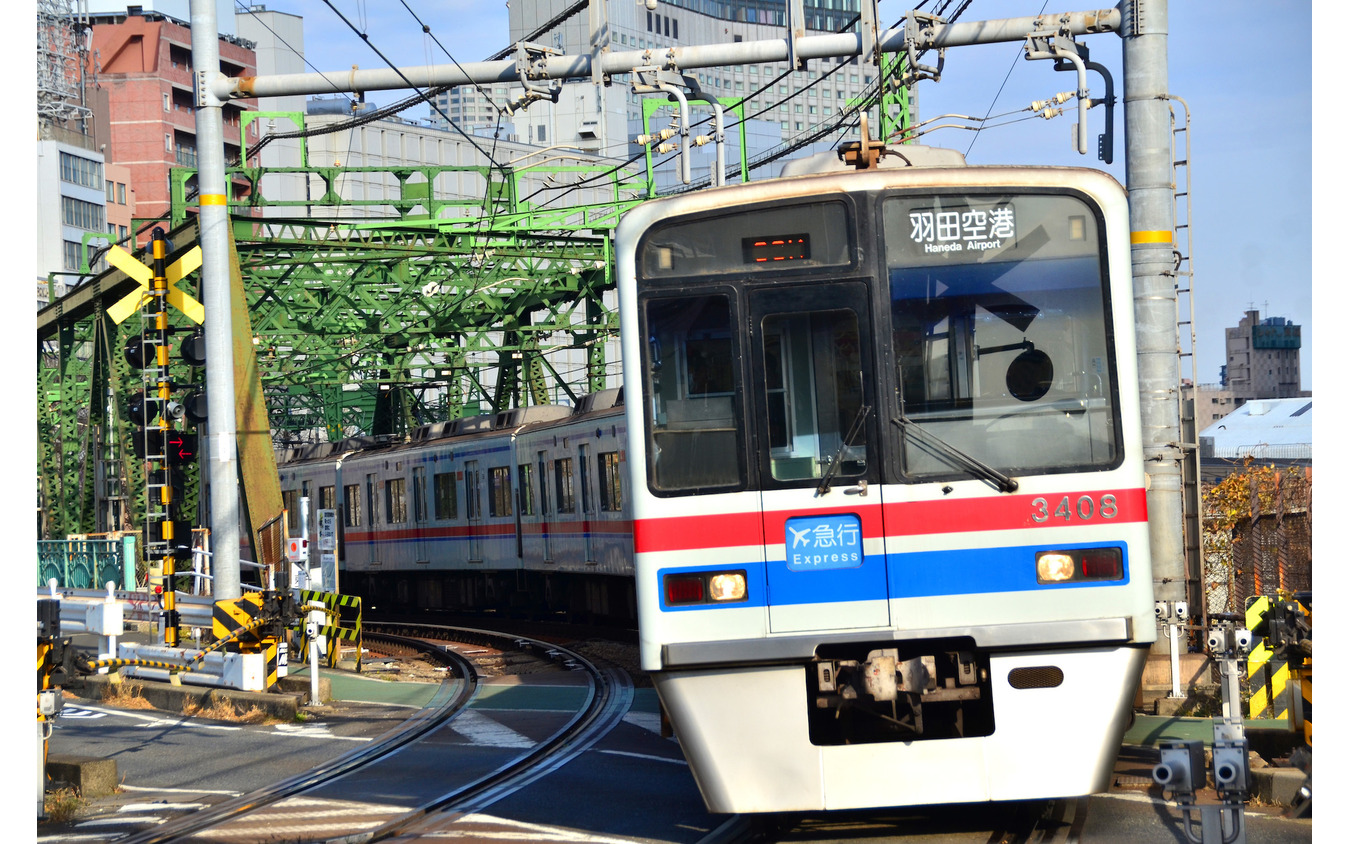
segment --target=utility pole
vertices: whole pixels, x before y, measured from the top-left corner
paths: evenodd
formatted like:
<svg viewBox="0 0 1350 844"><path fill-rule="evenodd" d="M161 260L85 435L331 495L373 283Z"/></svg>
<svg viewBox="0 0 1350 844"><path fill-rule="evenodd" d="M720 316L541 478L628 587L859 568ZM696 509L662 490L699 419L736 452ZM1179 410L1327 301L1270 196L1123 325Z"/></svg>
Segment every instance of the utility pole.
<svg viewBox="0 0 1350 844"><path fill-rule="evenodd" d="M1167 0L1125 0L1121 3L1126 131L1126 169L1131 225L1131 259L1134 287L1138 370L1155 600L1174 602L1187 599L1183 525L1182 450L1177 392L1180 388L1174 246L1173 164L1171 150L1171 119L1168 99ZM1166 653L1167 642L1160 640L1154 645L1155 652Z"/></svg>
<svg viewBox="0 0 1350 844"><path fill-rule="evenodd" d="M202 296L207 360L211 362L206 375L209 428L207 453L212 541L213 596L216 600L241 598L239 547L240 518L236 432L236 413L230 273L228 197L223 146L223 101L214 93L221 76L215 0L190 0L191 35L196 86L200 244L202 249Z"/></svg>

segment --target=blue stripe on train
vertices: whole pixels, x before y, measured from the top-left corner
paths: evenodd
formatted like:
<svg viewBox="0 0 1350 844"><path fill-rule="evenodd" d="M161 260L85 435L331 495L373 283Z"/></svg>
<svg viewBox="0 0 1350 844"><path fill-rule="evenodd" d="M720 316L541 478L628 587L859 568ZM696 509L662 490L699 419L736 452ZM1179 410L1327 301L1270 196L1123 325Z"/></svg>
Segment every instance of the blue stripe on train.
<svg viewBox="0 0 1350 844"><path fill-rule="evenodd" d="M658 584L669 574L740 570L746 570L748 591L747 600L741 602L668 606L663 587L660 594L662 611L673 611L837 603L852 601L889 599L1126 585L1130 582L1128 546L1117 541L1049 546L1041 545L928 551L886 555L867 555L861 567L790 572L784 559L751 563L659 568ZM1049 550L1069 550L1108 547L1120 548L1123 560L1124 579L1087 581L1040 585L1036 579L1036 553Z"/></svg>

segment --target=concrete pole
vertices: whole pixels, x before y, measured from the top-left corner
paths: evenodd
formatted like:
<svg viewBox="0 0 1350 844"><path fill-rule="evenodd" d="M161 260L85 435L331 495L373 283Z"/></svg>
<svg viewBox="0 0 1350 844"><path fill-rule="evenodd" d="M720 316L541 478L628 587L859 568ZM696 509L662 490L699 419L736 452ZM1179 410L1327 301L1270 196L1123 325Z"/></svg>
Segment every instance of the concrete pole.
<svg viewBox="0 0 1350 844"><path fill-rule="evenodd" d="M1129 197L1139 379L1155 599L1173 602L1186 600L1180 424L1177 392L1180 388L1174 252L1175 216L1170 114L1168 101L1167 0L1125 0L1121 3L1126 131L1126 175ZM1155 653L1167 653L1168 642L1160 638L1153 648Z"/></svg>
<svg viewBox="0 0 1350 844"><path fill-rule="evenodd" d="M210 488L210 525L215 551L212 557L213 596L216 600L240 598L239 528L240 522L238 481L229 248L228 188L225 175L222 102L212 91L221 75L215 0L190 0L191 34L197 96L196 128L197 132L200 244L202 251L202 285L207 363L206 376L209 426L208 473Z"/></svg>

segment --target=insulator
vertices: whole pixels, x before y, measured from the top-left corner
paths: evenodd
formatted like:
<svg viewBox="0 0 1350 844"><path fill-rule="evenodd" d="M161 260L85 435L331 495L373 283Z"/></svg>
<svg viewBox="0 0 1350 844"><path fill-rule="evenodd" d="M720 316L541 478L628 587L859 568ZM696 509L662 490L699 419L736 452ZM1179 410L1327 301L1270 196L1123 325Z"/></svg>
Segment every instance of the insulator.
<svg viewBox="0 0 1350 844"><path fill-rule="evenodd" d="M1062 104L1074 96L1074 92L1061 92L1046 100L1035 101L1030 105L1030 110L1035 111L1039 111L1047 106Z"/></svg>
<svg viewBox="0 0 1350 844"><path fill-rule="evenodd" d="M673 152L678 149L678 145L666 143L662 143L657 148L657 152L663 154Z"/></svg>
<svg viewBox="0 0 1350 844"><path fill-rule="evenodd" d="M1064 111L1062 109L1052 108L1045 108L1039 115L1048 120L1061 115Z"/></svg>
<svg viewBox="0 0 1350 844"><path fill-rule="evenodd" d="M704 135L700 135L692 138L692 145L700 147L712 142L712 139L708 136Z"/></svg>

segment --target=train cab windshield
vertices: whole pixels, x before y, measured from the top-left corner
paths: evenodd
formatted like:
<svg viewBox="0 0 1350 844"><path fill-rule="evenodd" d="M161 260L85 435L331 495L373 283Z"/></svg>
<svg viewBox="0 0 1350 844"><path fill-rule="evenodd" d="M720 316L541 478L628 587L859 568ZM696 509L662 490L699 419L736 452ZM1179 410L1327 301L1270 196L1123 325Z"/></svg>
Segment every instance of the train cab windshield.
<svg viewBox="0 0 1350 844"><path fill-rule="evenodd" d="M936 196L889 198L882 205L893 346L896 360L904 472L910 478L947 477L961 472L960 461L931 442L933 438L970 458L1013 474L1112 467L1120 457L1109 322L1099 221L1087 203L1068 195ZM910 425L919 426L928 437L905 434Z"/></svg>
<svg viewBox="0 0 1350 844"><path fill-rule="evenodd" d="M960 194L881 194L871 206L830 200L751 209L737 214L676 219L653 228L638 249L650 490L661 496L744 489L816 488L823 494L833 481L917 483L977 477L1007 492L1017 488L1012 475L1101 470L1117 466L1122 456L1101 219L1095 207L1072 193Z"/></svg>

